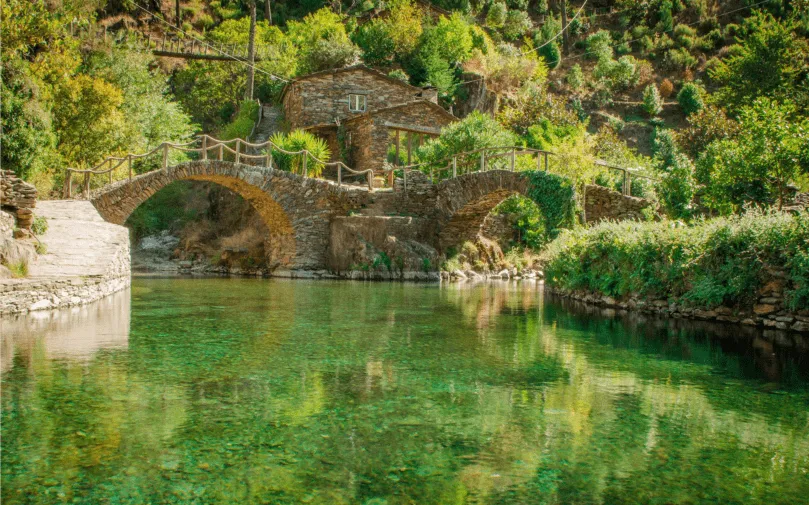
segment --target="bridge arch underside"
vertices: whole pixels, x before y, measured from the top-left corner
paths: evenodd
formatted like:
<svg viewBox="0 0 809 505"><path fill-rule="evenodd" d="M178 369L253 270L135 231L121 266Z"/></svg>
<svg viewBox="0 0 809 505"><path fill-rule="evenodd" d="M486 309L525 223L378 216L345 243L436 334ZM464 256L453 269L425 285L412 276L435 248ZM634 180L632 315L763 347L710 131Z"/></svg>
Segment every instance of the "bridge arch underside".
<svg viewBox="0 0 809 505"><path fill-rule="evenodd" d="M510 196L517 194L528 197L529 180L521 173L501 170L494 170L463 175L440 183L438 190L438 207L444 218L439 237L440 250L445 253L450 248L468 241L474 241L480 233L484 221L495 207Z"/></svg>
<svg viewBox="0 0 809 505"><path fill-rule="evenodd" d="M110 222L123 225L134 210L149 198L166 186L176 181L191 180L216 183L236 193L250 203L262 219L268 231L264 241L267 263L272 270L317 269L326 261L319 256L319 249L326 250L326 244L320 244L327 236L328 220L317 219L316 205L307 205L302 195L308 188L285 173L223 162L190 162L158 172L141 175L130 181L124 181L92 198L92 202L104 219Z"/></svg>

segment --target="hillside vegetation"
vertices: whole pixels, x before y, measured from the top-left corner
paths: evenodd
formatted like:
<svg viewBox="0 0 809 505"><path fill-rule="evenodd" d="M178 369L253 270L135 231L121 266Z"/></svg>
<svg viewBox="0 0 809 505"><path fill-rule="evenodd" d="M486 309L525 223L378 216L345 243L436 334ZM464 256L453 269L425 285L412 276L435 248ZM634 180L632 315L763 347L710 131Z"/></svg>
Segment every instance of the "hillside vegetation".
<svg viewBox="0 0 809 505"><path fill-rule="evenodd" d="M544 0L468 1L367 0L347 2L258 1L257 45L266 58L257 64L254 95L264 103L277 101L285 81L302 74L361 62L416 85L437 87L442 105L463 114L480 107L420 149L416 159L427 162L475 147L514 144L555 151L554 169L580 184L595 178L603 184L620 186L592 164L595 159L640 170L660 181L654 184L634 179L631 192L658 201L658 212L676 219L739 213L748 206L788 206L796 189L806 190L809 155L809 1L628 0L567 3L568 26L562 27L561 2ZM2 164L36 184L43 194L59 195L64 167L90 167L108 155L145 151L166 140L181 141L201 131L233 136L243 134L250 115L238 114L246 94L247 70L243 62L155 59L145 41L163 35L244 47L248 41L250 0L181 1L179 27L175 25L175 2L167 0L7 0L3 3ZM511 201L504 208L518 215L523 237L539 237L526 231L541 224L537 208ZM497 99L482 105L471 98L482 89ZM562 31L569 35L569 51L564 52ZM135 168L140 172L155 168L146 162ZM527 245L541 246L541 236Z"/></svg>

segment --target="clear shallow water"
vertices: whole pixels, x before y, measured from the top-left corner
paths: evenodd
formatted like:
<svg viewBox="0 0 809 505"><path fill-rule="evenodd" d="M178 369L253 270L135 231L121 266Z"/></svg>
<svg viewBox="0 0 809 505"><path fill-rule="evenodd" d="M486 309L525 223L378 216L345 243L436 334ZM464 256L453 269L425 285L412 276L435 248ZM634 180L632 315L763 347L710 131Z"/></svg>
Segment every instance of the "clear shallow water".
<svg viewBox="0 0 809 505"><path fill-rule="evenodd" d="M547 300L531 285L485 285L474 287L222 279L136 279L131 293L70 313L4 321L2 348L2 502L48 504L233 503L416 504L507 503L588 504L809 503L809 361L804 354L775 347L765 338L740 337L727 328L721 338L710 338L704 329L657 321L617 321Z"/></svg>

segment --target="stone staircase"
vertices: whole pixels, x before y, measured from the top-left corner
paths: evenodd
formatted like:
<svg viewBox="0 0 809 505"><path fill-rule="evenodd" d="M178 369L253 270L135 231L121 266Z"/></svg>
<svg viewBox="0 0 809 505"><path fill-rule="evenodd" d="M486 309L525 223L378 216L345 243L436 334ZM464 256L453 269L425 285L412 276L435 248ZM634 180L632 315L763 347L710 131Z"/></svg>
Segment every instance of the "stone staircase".
<svg viewBox="0 0 809 505"><path fill-rule="evenodd" d="M282 119L282 112L277 106L267 105L262 105L262 119L255 129L251 143L262 143L267 141L274 133L280 129L280 123Z"/></svg>

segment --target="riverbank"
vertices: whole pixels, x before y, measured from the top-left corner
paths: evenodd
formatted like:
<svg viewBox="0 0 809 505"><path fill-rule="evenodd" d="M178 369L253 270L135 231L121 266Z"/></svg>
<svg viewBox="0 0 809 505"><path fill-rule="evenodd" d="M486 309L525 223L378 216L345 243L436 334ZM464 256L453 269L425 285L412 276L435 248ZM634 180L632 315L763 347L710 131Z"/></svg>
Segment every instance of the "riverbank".
<svg viewBox="0 0 809 505"><path fill-rule="evenodd" d="M652 223L604 223L591 228L569 231L552 243L543 256L548 288L557 294L596 305L663 314L676 318L710 320L805 333L809 333L809 256L806 245L809 241L809 216L805 211L797 214L752 212L748 215L699 221L691 225L667 221Z"/></svg>
<svg viewBox="0 0 809 505"><path fill-rule="evenodd" d="M130 283L130 251L128 230L124 227L105 222L89 201L42 201L37 203L35 215L46 220L48 229L40 238L40 253L27 264L28 275L22 278L0 280L0 315L26 312L87 304L129 287Z"/></svg>

